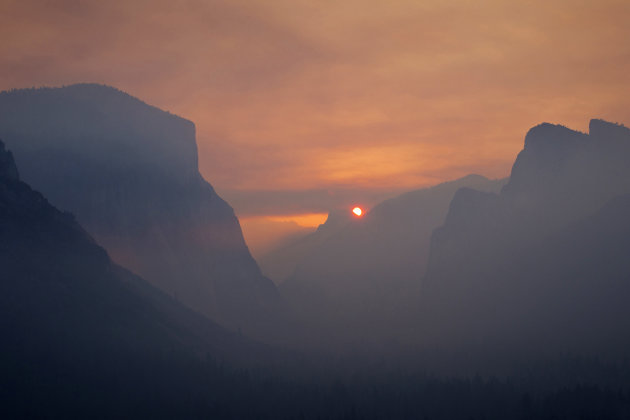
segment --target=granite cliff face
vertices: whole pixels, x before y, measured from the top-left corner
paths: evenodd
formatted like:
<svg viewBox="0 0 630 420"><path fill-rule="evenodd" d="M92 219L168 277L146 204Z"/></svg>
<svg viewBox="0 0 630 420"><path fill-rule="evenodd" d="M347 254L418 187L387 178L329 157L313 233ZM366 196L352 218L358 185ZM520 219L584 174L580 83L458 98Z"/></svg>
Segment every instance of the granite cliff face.
<svg viewBox="0 0 630 420"><path fill-rule="evenodd" d="M207 360L220 360L227 363L254 361L269 354L267 350L225 330L111 261L107 254L76 221L72 215L56 209L41 195L18 178L12 156L0 141L0 333L2 339L0 385L4 416L13 417L90 417L96 414L115 417L123 413L154 417L190 406L192 396L205 402L225 386L224 381L214 379L215 373Z"/></svg>
<svg viewBox="0 0 630 420"><path fill-rule="evenodd" d="M630 191L630 170L627 163L627 158L630 153L630 129L600 120L591 120L589 134L580 133L558 125L542 124L533 128L527 134L523 151L519 154L514 164L509 183L503 193L519 206L520 211L529 211L528 206L534 209L542 204L546 207L546 220L553 225L577 219L600 208L609 198Z"/></svg>
<svg viewBox="0 0 630 420"><path fill-rule="evenodd" d="M557 354L562 351L580 354L623 354L630 344L624 338L630 330L625 302L630 298L630 270L625 255L630 252L630 225L624 213L630 192L630 129L600 120L592 120L589 134L576 132L561 126L542 124L530 130L526 137L524 148L515 161L509 182L499 194L489 194L467 189L458 190L451 203L446 221L432 236L429 264L423 286L421 302L424 327L429 341L485 350L510 347L513 352L525 356L542 352Z"/></svg>
<svg viewBox="0 0 630 420"><path fill-rule="evenodd" d="M189 121L155 108L111 87L87 84L64 87L9 91L0 94L0 134L14 152L23 178L46 195L54 205L73 212L79 221L107 250L116 262L132 270L190 307L234 329L241 328L246 332L262 332L274 327L280 316L282 303L272 282L263 276L249 252L243 239L239 223L231 207L219 197L198 171L194 124Z"/></svg>

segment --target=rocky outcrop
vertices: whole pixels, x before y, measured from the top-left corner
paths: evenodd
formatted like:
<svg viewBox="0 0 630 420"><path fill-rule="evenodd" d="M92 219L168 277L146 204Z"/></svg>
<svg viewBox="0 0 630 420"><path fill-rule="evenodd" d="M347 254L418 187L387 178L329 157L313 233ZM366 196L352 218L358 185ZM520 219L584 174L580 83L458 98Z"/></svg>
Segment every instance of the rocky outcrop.
<svg viewBox="0 0 630 420"><path fill-rule="evenodd" d="M185 304L231 328L260 335L270 330L281 319L282 303L272 282L263 276L244 243L239 223L231 207L219 197L198 171L194 124L189 121L160 110L111 87L87 84L64 87L10 91L0 94L0 132L14 152L19 163L20 172L26 181L43 192L56 206L74 213L79 221L107 250L116 262L132 270Z"/></svg>
<svg viewBox="0 0 630 420"><path fill-rule="evenodd" d="M513 167L509 182L503 194L524 211L528 211L528 205L533 211L541 205L545 205L549 223L556 224L577 219L600 208L611 197L624 193L630 189L630 168L626 160L630 153L630 130L622 126L599 120L591 120L590 127L594 130L589 134L580 133L558 125L542 124L531 129L527 134L523 151L519 153Z"/></svg>
<svg viewBox="0 0 630 420"><path fill-rule="evenodd" d="M630 225L622 214L630 189L630 130L616 124L593 119L590 134L583 134L558 125L542 124L530 130L525 138L525 146L516 159L509 182L499 194L485 194L467 190L459 190L451 203L446 221L432 236L429 262L421 297L422 316L427 342L446 347L477 348L482 355L500 349L502 353L527 357L545 352L556 355L560 352L599 354L624 353L629 343L614 339L628 334L628 324L621 319L629 315L621 302L630 298L630 270L620 252L630 252L630 244L620 238L630 234ZM605 317L597 307L607 307Z"/></svg>

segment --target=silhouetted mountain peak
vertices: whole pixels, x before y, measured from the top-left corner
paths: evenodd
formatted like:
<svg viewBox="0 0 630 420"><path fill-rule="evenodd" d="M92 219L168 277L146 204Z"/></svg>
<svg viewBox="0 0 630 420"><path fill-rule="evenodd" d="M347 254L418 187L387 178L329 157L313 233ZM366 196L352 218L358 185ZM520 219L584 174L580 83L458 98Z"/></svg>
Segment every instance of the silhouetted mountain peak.
<svg viewBox="0 0 630 420"><path fill-rule="evenodd" d="M461 182L465 183L470 182L486 182L490 179L482 175L473 173L465 176L456 180L449 182Z"/></svg>
<svg viewBox="0 0 630 420"><path fill-rule="evenodd" d="M539 350L544 353L554 350L588 351L595 349L625 355L629 343L621 340L627 330L628 273L629 225L627 216L630 191L630 130L620 125L592 119L588 135L559 125L541 124L527 132L524 147L514 163L510 182L499 195L484 194L468 189L460 189L453 198L445 224L433 233L428 267L421 299L427 331L442 342L451 341L455 346L477 342L483 347L499 342L515 354L526 348L527 357ZM484 347L483 354L494 353Z"/></svg>
<svg viewBox="0 0 630 420"><path fill-rule="evenodd" d="M113 105L125 106L148 107L157 112L171 115L173 118L185 121L190 125L192 122L151 105L123 91L112 86L96 83L77 83L58 87L43 87L20 89L13 89L0 92L0 97L16 97L29 98L54 95L55 97L64 96L64 99L73 98L77 101L84 102L93 102L94 98L98 98L103 108Z"/></svg>
<svg viewBox="0 0 630 420"><path fill-rule="evenodd" d="M150 105L113 87L95 84L79 84L62 87L23 89L0 92L0 134L9 144L21 166L21 171L26 181L32 183L22 167L30 162L24 155L33 151L50 153L69 152L75 155L75 159L89 159L93 167L112 171L124 170L130 172L142 167L151 167L155 171L186 180L199 177L197 170L197 153L194 124L190 121ZM51 201L55 202L56 197L50 196ZM28 138L28 143L22 140Z"/></svg>
<svg viewBox="0 0 630 420"><path fill-rule="evenodd" d="M18 180L19 176L17 168L14 161L13 156L11 152L5 149L4 143L0 139L0 179L11 179Z"/></svg>
<svg viewBox="0 0 630 420"><path fill-rule="evenodd" d="M526 136L524 148L519 154L514 164L509 182L498 195L486 194L463 188L454 195L444 226L435 231L432 240L431 259L445 271L449 261L462 257L463 264L470 264L482 254L486 257L503 253L518 255L523 244L529 244L582 218L597 211L613 197L630 193L630 168L627 163L630 158L630 130L620 125L592 119L590 134L586 134L558 125L544 123L530 129ZM490 246L480 247L473 245L482 238Z"/></svg>
<svg viewBox="0 0 630 420"><path fill-rule="evenodd" d="M598 119L592 119L589 124L589 133L591 137L599 141L605 139L609 141L611 140L630 141L630 128L626 127L622 124L613 123Z"/></svg>
<svg viewBox="0 0 630 420"><path fill-rule="evenodd" d="M620 174L626 172L627 162L623 157L628 156L630 145L630 130L624 126L595 119L590 121L590 133L586 134L558 125L544 123L530 129L525 138L524 148L519 154L513 166L509 183L503 190L510 194L531 194L535 196L566 195L567 183L576 186L580 183L572 177L577 176L584 185L597 189L594 179L601 178L620 179Z"/></svg>
<svg viewBox="0 0 630 420"><path fill-rule="evenodd" d="M546 155L546 156L553 155L558 157L569 152L585 142L588 136L584 133L570 129L564 126L547 123L542 123L530 129L525 138L524 151L541 156Z"/></svg>

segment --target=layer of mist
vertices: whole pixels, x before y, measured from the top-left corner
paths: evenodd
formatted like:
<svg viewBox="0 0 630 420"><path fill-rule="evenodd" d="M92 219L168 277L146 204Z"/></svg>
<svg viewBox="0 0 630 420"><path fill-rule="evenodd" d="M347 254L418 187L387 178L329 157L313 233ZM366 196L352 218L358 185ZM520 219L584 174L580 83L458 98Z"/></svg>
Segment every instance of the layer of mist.
<svg viewBox="0 0 630 420"><path fill-rule="evenodd" d="M491 180L476 174L385 200L357 219L346 209L332 212L316 232L297 238L264 257L263 265L278 275L279 290L262 273L248 251L235 214L198 172L194 124L148 105L116 89L99 85L75 85L63 88L18 90L0 93L0 137L0 186L0 409L6 418L107 417L234 418L625 419L630 413L630 195L630 128L594 118L587 134L545 123L531 129L507 179Z"/></svg>

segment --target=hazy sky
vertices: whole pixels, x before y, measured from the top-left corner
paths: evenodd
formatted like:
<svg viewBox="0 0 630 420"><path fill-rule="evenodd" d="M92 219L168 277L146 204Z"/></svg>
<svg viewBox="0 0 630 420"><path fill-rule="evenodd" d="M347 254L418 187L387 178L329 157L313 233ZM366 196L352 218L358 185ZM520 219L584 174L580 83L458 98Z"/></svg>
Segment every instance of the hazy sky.
<svg viewBox="0 0 630 420"><path fill-rule="evenodd" d="M258 1L144 0L140 1L0 0L0 89L91 82L110 84L155 105L196 122L202 173L229 201L233 201L240 216L322 213L326 206L315 198L323 191L341 199L346 191L364 192L364 202L398 191L428 185L475 172L491 177L506 176L528 128L545 120L585 131L592 116L630 124L630 1L486 1L264 0Z"/></svg>

